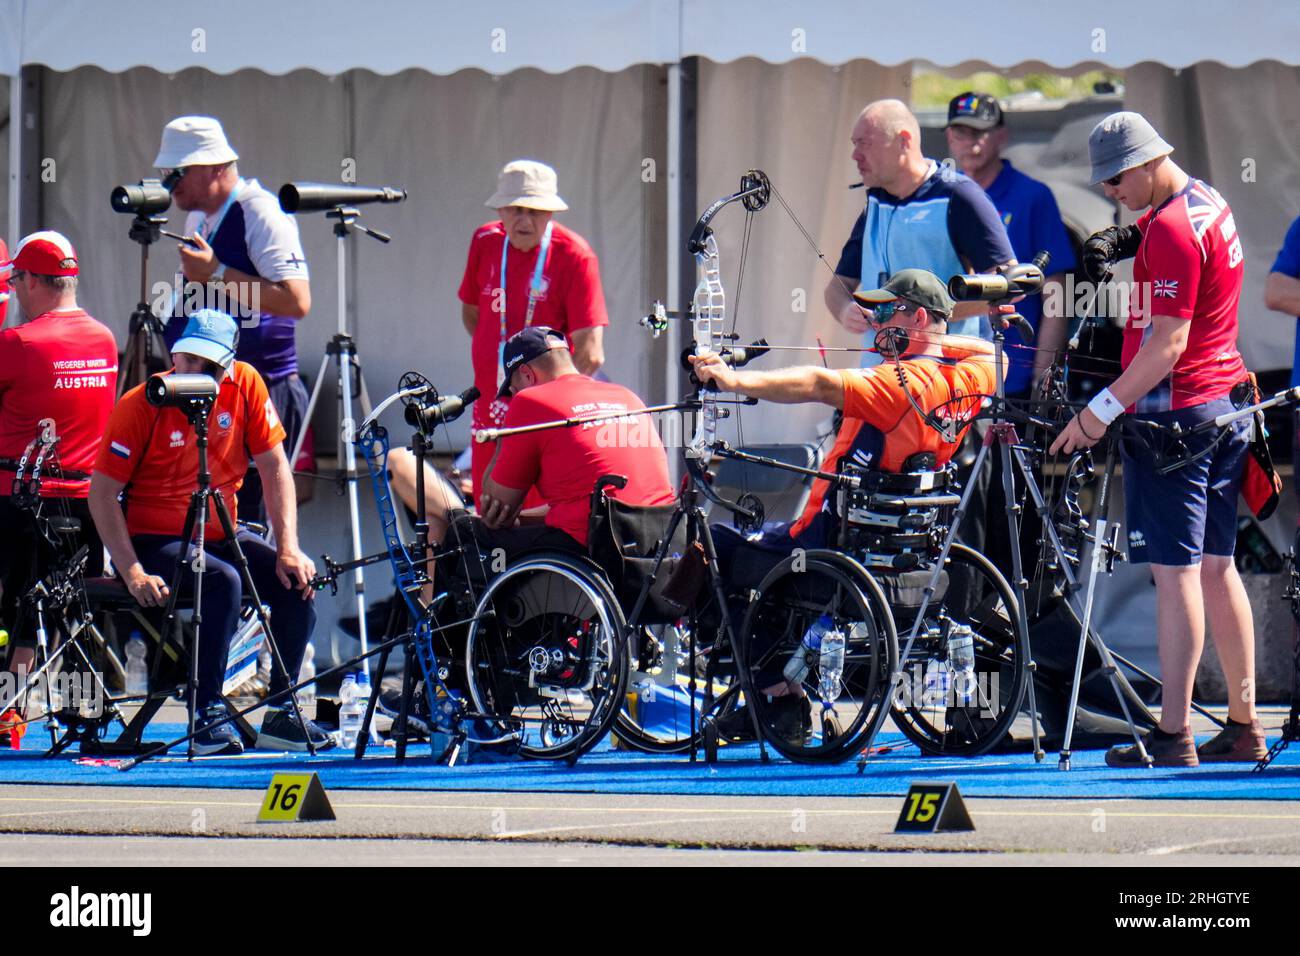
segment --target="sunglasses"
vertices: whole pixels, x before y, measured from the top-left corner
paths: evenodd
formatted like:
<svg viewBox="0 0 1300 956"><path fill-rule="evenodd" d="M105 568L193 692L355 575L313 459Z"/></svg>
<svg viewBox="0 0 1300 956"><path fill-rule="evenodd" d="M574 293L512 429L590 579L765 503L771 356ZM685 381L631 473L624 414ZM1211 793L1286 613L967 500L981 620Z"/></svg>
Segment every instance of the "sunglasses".
<svg viewBox="0 0 1300 956"><path fill-rule="evenodd" d="M892 320L896 313L905 313L912 310L897 299L872 306L868 313L868 317L874 324L884 324Z"/></svg>
<svg viewBox="0 0 1300 956"><path fill-rule="evenodd" d="M1118 187L1126 171L1124 171L1112 177L1103 181L1105 185L1113 187Z"/></svg>

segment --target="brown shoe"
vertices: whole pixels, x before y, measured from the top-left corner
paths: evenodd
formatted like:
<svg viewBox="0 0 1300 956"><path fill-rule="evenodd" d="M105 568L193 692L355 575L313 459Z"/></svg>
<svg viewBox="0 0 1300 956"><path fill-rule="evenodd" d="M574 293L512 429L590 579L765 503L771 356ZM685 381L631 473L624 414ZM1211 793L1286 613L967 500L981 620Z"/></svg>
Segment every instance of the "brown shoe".
<svg viewBox="0 0 1300 956"><path fill-rule="evenodd" d="M1229 720L1216 736L1197 748L1199 759L1205 762L1256 762L1267 755L1268 749L1265 737L1260 722L1256 719L1247 724L1239 723Z"/></svg>
<svg viewBox="0 0 1300 956"><path fill-rule="evenodd" d="M1152 759L1155 767L1195 767L1199 765L1198 754L1189 728L1185 727L1176 734L1167 734L1156 728L1144 735L1143 740L1147 755ZM1114 768L1139 768L1145 766L1138 747L1134 745L1112 747L1107 753L1105 759L1107 766Z"/></svg>

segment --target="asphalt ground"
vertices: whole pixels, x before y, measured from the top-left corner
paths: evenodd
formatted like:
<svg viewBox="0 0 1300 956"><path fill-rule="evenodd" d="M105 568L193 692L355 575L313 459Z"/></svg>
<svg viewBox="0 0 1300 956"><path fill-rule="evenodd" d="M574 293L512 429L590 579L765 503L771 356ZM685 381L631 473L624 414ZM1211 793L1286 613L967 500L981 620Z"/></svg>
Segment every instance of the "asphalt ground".
<svg viewBox="0 0 1300 956"><path fill-rule="evenodd" d="M338 791L329 795L337 820L322 823L256 823L262 795L256 791L105 787L2 786L0 794L0 863L135 865L182 863L311 865L332 863L423 864L453 860L485 864L531 864L649 862L678 864L885 863L892 865L946 865L975 860L985 865L1134 865L1293 866L1300 863L1300 808L1279 802L974 799L966 802L976 828L973 832L921 835L892 832L903 802L897 798L780 798L389 791Z"/></svg>

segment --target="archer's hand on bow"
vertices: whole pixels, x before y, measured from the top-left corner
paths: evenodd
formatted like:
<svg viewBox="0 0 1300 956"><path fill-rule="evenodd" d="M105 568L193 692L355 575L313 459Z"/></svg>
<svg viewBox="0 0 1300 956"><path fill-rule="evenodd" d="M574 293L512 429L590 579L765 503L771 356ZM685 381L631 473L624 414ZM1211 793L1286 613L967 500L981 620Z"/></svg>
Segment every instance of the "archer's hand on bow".
<svg viewBox="0 0 1300 956"><path fill-rule="evenodd" d="M1091 410L1084 408L1070 420L1049 448L1049 454L1054 455L1062 451L1067 454L1092 447L1105 436L1106 428Z"/></svg>
<svg viewBox="0 0 1300 956"><path fill-rule="evenodd" d="M713 383L719 391L734 392L738 390L739 380L738 372L726 363L720 355L706 349L702 354L688 356L695 376L702 384Z"/></svg>

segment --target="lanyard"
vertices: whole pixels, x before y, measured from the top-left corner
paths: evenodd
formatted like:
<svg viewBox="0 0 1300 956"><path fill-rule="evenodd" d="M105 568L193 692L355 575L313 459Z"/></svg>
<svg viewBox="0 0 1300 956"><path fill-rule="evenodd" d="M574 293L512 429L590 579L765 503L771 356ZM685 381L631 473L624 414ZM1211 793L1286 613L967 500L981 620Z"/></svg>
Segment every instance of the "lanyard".
<svg viewBox="0 0 1300 956"><path fill-rule="evenodd" d="M541 240L533 276L530 285L524 325L524 329L531 326L537 301L540 296L543 278L543 272L551 239L553 223L548 221ZM504 349L507 339L507 257L510 244L508 235L503 238L500 272L500 335L498 355L498 388L504 381Z"/></svg>
<svg viewBox="0 0 1300 956"><path fill-rule="evenodd" d="M542 238L530 287L524 326L526 328L531 326L537 300L540 296L544 268L552 233L553 223L548 222ZM503 346L507 338L507 257L510 243L507 235L503 243L500 274L501 288L500 341Z"/></svg>
<svg viewBox="0 0 1300 956"><path fill-rule="evenodd" d="M245 180L240 178L212 221L213 225L210 229L206 226L209 220L205 219L199 226L198 232L200 236L206 240L218 231L231 207L237 199Z"/></svg>

